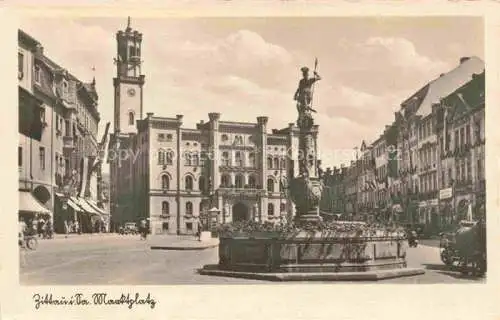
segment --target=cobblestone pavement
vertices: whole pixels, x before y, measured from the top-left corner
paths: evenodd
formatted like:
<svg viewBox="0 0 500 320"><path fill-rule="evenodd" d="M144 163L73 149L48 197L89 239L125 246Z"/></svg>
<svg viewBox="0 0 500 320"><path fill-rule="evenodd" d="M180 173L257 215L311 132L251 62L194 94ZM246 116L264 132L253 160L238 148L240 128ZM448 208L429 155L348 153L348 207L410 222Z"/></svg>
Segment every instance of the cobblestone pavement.
<svg viewBox="0 0 500 320"><path fill-rule="evenodd" d="M147 241L140 240L138 236L128 236L111 235L103 237L92 237L84 236L40 241L37 251L23 251L25 263L20 269L20 285L104 285L108 284L143 285L196 284L245 284L270 283L263 281L199 275L196 270L204 265L218 263L217 248L198 251L162 251L150 250ZM410 248L408 252L408 263L410 267L426 267L425 275L384 280L378 283L423 283L427 284L436 283L480 283L486 280L463 276L456 272L451 271L442 264L439 258L439 248L423 245L416 248Z"/></svg>

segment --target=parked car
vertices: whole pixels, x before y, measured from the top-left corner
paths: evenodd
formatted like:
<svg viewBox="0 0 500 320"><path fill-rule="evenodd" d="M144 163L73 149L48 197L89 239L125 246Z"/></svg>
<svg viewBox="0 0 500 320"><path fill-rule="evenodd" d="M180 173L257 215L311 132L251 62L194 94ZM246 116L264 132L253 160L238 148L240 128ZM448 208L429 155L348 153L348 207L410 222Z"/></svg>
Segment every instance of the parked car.
<svg viewBox="0 0 500 320"><path fill-rule="evenodd" d="M122 228L120 228L120 234L125 234L123 235L130 234L137 234L138 232L138 228L136 223L132 222L126 222Z"/></svg>

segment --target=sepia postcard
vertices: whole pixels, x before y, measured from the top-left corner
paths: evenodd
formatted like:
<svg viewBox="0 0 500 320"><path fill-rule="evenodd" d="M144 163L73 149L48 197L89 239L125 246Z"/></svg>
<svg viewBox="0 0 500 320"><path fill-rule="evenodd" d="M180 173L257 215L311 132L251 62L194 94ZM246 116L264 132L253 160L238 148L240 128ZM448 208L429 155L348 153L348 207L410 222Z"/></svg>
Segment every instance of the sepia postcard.
<svg viewBox="0 0 500 320"><path fill-rule="evenodd" d="M457 2L434 6L411 4L407 9L375 4L363 15L350 4L337 10L318 5L299 16L293 3L265 13L213 5L209 11L152 11L146 6L132 10L103 8L19 9L5 19L4 42L10 45L4 53L6 99L10 109L3 130L9 159L4 165L6 208L4 231L2 270L8 292L0 304L6 320L61 317L99 319L116 315L127 318L208 319L240 319L274 317L289 319L471 318L499 319L494 302L497 278L498 207L496 107L498 103L500 17L493 13L494 3L463 7ZM17 146L17 171L11 154Z"/></svg>

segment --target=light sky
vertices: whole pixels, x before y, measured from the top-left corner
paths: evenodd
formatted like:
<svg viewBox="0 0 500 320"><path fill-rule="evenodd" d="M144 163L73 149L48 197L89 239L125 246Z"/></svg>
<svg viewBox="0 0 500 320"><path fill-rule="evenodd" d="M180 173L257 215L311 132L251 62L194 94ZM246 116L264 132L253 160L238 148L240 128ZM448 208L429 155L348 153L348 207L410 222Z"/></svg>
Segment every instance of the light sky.
<svg viewBox="0 0 500 320"><path fill-rule="evenodd" d="M315 120L320 126L320 149L324 167L346 163L354 157L353 148L365 140L369 143L378 138L386 125L391 123L402 102L425 84L457 66L462 56L477 56L484 60L483 19L462 17L390 18L222 18L136 19L132 18L132 27L143 33L142 60L146 82L144 90L144 114L151 111L160 116L184 115L184 127L193 127L200 120L208 120L208 112L221 112L221 120L255 122L257 116L269 116L269 129L285 127L297 117L293 96L300 78L300 67L306 65L313 69L315 56L319 59L318 71L323 79L315 86L314 107L318 111ZM107 121L112 123L113 107L113 90L112 79L116 73L113 59L116 55L115 31L125 29L127 18L78 19L45 18L22 20L21 28L41 42L48 56L83 81L91 81L95 74L101 118L100 135Z"/></svg>

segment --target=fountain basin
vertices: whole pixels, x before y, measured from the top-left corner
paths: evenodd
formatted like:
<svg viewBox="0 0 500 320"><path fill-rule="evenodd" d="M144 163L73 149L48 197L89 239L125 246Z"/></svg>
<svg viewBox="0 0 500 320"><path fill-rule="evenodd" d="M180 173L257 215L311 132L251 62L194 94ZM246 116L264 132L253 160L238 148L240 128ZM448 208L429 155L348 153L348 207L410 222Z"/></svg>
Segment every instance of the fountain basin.
<svg viewBox="0 0 500 320"><path fill-rule="evenodd" d="M200 270L201 274L273 280L375 280L420 274L424 273L423 269L413 269L407 268L406 255L407 243L401 233L378 232L369 236L357 235L352 233L338 234L330 237L327 232L312 232L300 231L288 236L275 232L265 232L235 233L228 237L221 236L219 244L219 263L215 265L206 265Z"/></svg>

